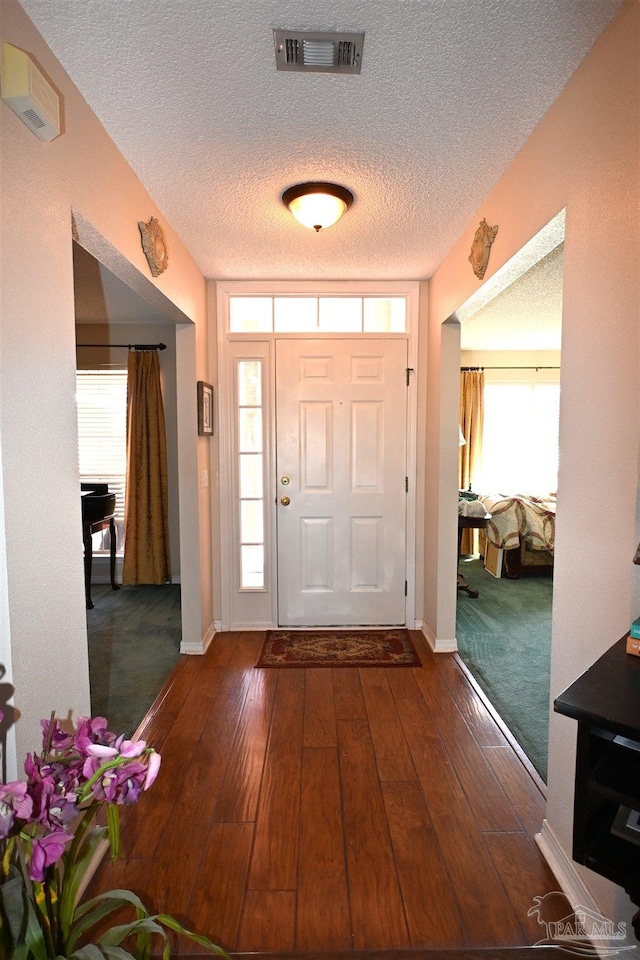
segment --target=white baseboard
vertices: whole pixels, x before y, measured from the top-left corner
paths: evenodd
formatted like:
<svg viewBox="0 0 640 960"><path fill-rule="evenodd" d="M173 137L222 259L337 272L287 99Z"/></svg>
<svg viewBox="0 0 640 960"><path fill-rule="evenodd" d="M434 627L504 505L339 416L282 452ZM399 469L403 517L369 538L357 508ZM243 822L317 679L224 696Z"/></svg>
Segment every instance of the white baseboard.
<svg viewBox="0 0 640 960"><path fill-rule="evenodd" d="M273 622L261 622L257 621L251 622L237 621L224 628L231 631L239 631L252 632L279 629L278 624ZM302 627L296 629L312 629L309 627ZM289 630L294 628L286 627L287 628L281 628Z"/></svg>
<svg viewBox="0 0 640 960"><path fill-rule="evenodd" d="M213 621L201 641L197 642L182 641L180 647L180 653L190 655L204 655L213 640L215 635L218 631L216 628L216 621Z"/></svg>
<svg viewBox="0 0 640 960"><path fill-rule="evenodd" d="M202 644L202 652L206 653L216 634L218 632L215 621L213 621L206 633L203 639Z"/></svg>
<svg viewBox="0 0 640 960"><path fill-rule="evenodd" d="M421 628L421 632L431 650L435 650L436 641L434 636L431 632L427 625L423 623Z"/></svg>
<svg viewBox="0 0 640 960"><path fill-rule="evenodd" d="M421 631L431 650L436 653L446 653L457 652L458 648L456 637L451 640L437 640L426 624L422 626Z"/></svg>
<svg viewBox="0 0 640 960"><path fill-rule="evenodd" d="M584 882L576 864L566 852L546 819L543 819L541 831L535 837L536 842L559 885L577 915L584 914L602 920L595 927L604 932L608 924L617 927L610 919L603 916L596 900ZM630 957L635 955L635 939L632 932L627 929L627 943L622 943L613 936L600 939L591 935L591 942L597 955L603 958L611 958L615 955Z"/></svg>
<svg viewBox="0 0 640 960"><path fill-rule="evenodd" d="M578 872L576 864L565 851L547 820L543 819L541 831L535 837L536 842L560 886L573 907L581 905L598 913L598 906Z"/></svg>

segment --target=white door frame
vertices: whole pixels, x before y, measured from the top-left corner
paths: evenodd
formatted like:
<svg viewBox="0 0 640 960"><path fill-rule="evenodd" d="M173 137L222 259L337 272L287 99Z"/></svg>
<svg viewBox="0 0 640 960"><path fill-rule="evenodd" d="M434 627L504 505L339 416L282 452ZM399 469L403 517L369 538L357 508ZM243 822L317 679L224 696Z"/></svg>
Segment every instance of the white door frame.
<svg viewBox="0 0 640 960"><path fill-rule="evenodd" d="M216 283L218 357L217 373L220 441L219 485L220 507L219 547L220 551L221 630L258 630L277 627L277 581L275 518L276 479L273 467L275 444L274 398L275 394L275 340L289 337L297 339L353 339L358 336L368 339L405 339L408 344L408 366L410 370L407 403L407 473L409 480L407 499L406 564L407 576L406 625L411 628L422 626L416 619L416 582L417 550L422 551L422 539L416 532L422 529L423 509L416 496L417 486L421 486L424 463L417 450L418 340L419 283L414 281L372 282L336 281L221 281ZM238 554L233 517L236 509L234 432L234 386L231 377L234 366L233 355L245 355L245 343L247 356L262 358L265 381L265 414L269 421L265 426L266 463L264 476L265 490L265 589L261 591L238 591L237 584ZM230 296L405 296L407 303L407 331L402 334L319 334L229 333L229 304Z"/></svg>

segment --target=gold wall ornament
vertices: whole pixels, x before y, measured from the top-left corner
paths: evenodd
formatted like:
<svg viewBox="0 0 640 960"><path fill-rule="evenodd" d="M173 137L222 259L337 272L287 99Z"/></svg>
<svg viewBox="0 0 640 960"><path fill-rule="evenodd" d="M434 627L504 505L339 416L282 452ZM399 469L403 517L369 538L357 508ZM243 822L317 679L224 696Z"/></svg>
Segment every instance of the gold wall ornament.
<svg viewBox="0 0 640 960"><path fill-rule="evenodd" d="M472 266L476 277L483 280L488 264L490 249L498 231L498 225L490 227L484 218L476 231L468 259Z"/></svg>
<svg viewBox="0 0 640 960"><path fill-rule="evenodd" d="M162 229L156 218L152 217L147 224L140 220L138 224L140 230L143 250L147 258L152 276L156 277L165 271L168 265L168 250Z"/></svg>

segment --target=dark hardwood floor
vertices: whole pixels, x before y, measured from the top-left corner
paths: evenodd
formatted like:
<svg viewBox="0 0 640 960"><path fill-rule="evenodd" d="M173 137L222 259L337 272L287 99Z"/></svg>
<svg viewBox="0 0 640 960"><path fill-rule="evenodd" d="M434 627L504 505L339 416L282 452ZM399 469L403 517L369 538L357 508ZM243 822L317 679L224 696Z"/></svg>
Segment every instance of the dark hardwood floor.
<svg viewBox="0 0 640 960"><path fill-rule="evenodd" d="M411 632L423 662L422 668L254 669L264 633L219 633L205 657L182 657L140 732L162 755L162 769L154 787L122 817L122 861L102 863L90 892L119 887L133 889L154 910L170 913L233 953L314 953L521 946L543 939L545 930L528 912L534 898L559 888L532 839L544 818L544 797L452 655L432 655L419 634ZM193 956L193 946L182 941L176 949Z"/></svg>

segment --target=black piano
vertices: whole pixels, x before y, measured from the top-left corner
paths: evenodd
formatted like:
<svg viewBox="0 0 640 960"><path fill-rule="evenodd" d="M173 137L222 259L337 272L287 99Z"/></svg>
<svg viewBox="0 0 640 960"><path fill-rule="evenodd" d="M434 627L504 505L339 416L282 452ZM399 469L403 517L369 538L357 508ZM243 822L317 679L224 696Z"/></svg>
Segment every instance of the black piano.
<svg viewBox="0 0 640 960"><path fill-rule="evenodd" d="M110 493L106 483L81 483L82 526L83 530L85 587L86 608L91 610L94 605L91 598L92 544L92 535L97 532L108 527L110 534L110 575L112 590L118 590L119 586L115 581L116 533L114 517L115 513L116 497L115 493Z"/></svg>

